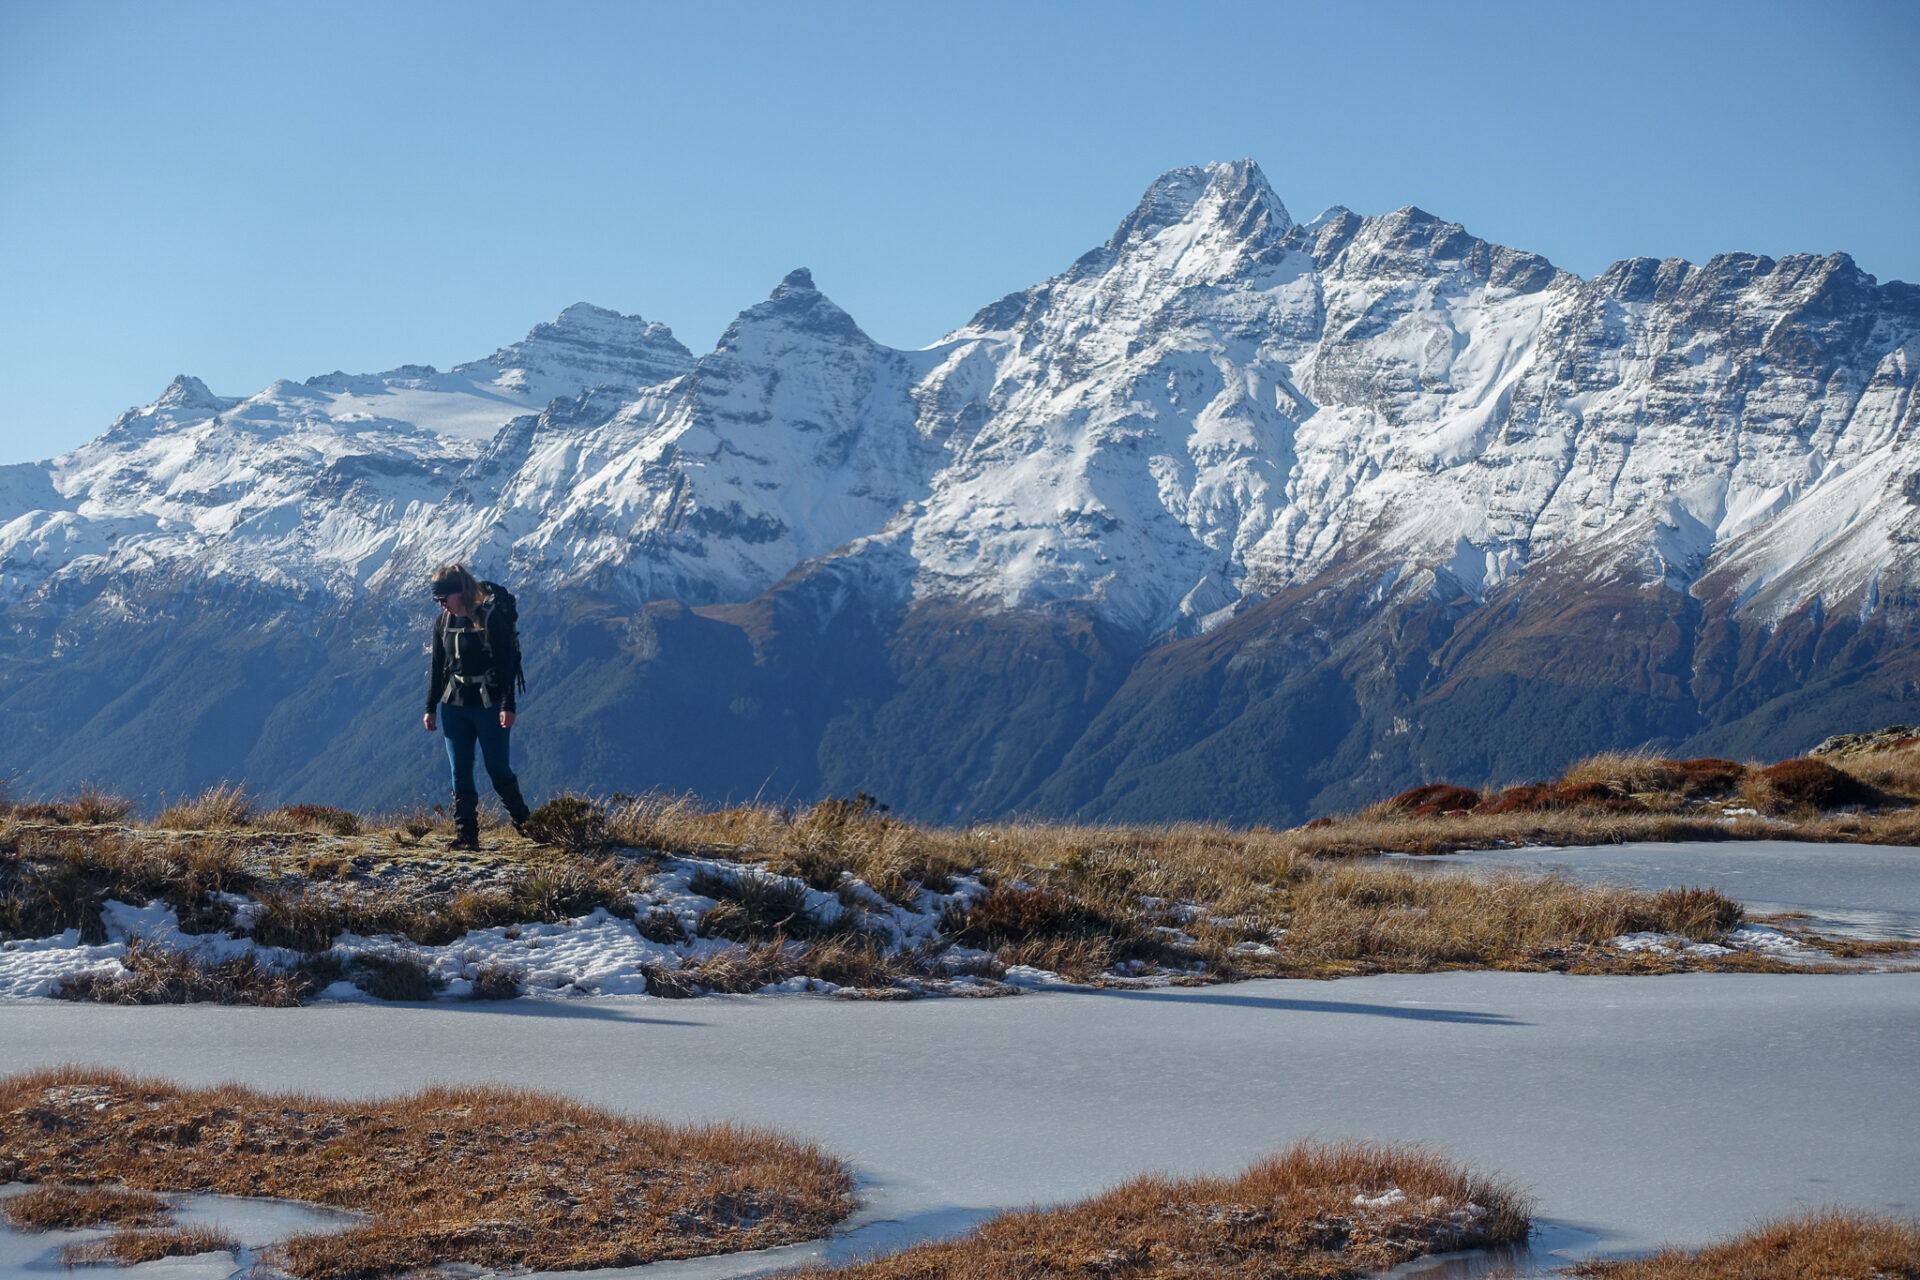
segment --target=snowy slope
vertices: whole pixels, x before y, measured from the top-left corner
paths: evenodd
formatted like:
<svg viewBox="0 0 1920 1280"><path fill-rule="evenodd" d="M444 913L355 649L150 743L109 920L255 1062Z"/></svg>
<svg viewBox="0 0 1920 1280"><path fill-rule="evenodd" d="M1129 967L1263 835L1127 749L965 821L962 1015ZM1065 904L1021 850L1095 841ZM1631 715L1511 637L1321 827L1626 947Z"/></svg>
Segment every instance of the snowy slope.
<svg viewBox="0 0 1920 1280"><path fill-rule="evenodd" d="M581 304L513 346L445 373L414 365L371 376L330 375L230 400L185 377L91 444L48 463L0 471L0 593L15 601L63 575L181 570L327 592L345 601L397 588L430 559L472 555L497 576L553 589L587 581L644 599L746 600L817 558L886 547L899 592L1002 610L1074 602L1142 636L1200 629L1263 597L1360 560L1403 581L1477 598L1555 553L1585 548L1644 581L1687 592L1711 572L1758 609L1781 611L1817 596L1852 608L1915 576L1906 475L1913 469L1920 303L1908 285L1878 286L1845 258L1721 256L1704 266L1633 259L1588 282L1412 208L1368 218L1338 208L1299 226L1251 161L1176 170L1158 179L1110 240L1052 279L1001 300L925 352L882 348L796 271L697 362L661 326Z"/></svg>
<svg viewBox="0 0 1920 1280"><path fill-rule="evenodd" d="M182 375L151 405L124 413L101 439L49 461L0 471L0 601L12 601L57 575L148 572L183 566L213 577L234 575L276 586L350 595L393 554L406 513L431 508L505 423L541 409L550 399L611 382L625 394L684 372L693 360L663 326L579 304L495 355L442 374L427 366L407 366L376 375L329 374L298 384L282 380L247 398L216 396L198 379Z"/></svg>

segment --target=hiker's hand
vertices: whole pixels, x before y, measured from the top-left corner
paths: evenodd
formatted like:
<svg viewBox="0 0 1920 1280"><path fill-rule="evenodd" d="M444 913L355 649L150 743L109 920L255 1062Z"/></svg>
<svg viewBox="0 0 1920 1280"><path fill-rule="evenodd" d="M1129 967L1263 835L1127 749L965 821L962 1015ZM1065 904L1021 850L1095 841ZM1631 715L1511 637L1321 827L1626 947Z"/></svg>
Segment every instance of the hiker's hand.
<svg viewBox="0 0 1920 1280"><path fill-rule="evenodd" d="M437 727L436 714L432 711L427 711L423 717L423 726L429 732L434 731Z"/></svg>
<svg viewBox="0 0 1920 1280"><path fill-rule="evenodd" d="M500 726L504 729L510 729L516 720L516 716L514 712L506 710L502 710L499 714L499 720Z"/></svg>

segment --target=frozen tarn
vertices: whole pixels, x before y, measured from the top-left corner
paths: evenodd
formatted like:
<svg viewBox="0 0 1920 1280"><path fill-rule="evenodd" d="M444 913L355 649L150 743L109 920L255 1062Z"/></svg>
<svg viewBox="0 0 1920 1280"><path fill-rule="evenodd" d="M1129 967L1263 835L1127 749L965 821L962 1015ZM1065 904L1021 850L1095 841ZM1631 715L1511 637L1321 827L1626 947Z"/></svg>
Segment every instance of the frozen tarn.
<svg viewBox="0 0 1920 1280"><path fill-rule="evenodd" d="M1804 925L1816 933L1874 940L1920 940L1920 849L1903 846L1813 843L1769 840L1714 843L1639 843L1471 851L1437 857L1404 858L1401 864L1438 868L1479 867L1532 871L1555 871L1584 880L1614 882L1652 891L1679 886L1710 886L1741 902L1751 914L1805 913ZM1757 936L1749 940L1759 949L1772 949Z"/></svg>
<svg viewBox="0 0 1920 1280"><path fill-rule="evenodd" d="M117 1280L222 1280L250 1269L259 1250L295 1235L344 1230L365 1220L362 1215L331 1208L281 1200L203 1194L166 1197L172 1206L172 1225L185 1228L213 1226L242 1246L238 1254L226 1251L157 1260L128 1267L113 1267L109 1273ZM63 1272L58 1256L65 1247L100 1240L112 1234L111 1227L33 1232L18 1231L0 1220L0 1280L41 1280ZM0 1200L28 1189L23 1184L0 1185Z"/></svg>
<svg viewBox="0 0 1920 1280"><path fill-rule="evenodd" d="M1085 1198L1141 1171L1226 1174L1301 1137L1427 1142L1456 1160L1504 1174L1535 1194L1546 1223L1588 1231L1603 1252L1705 1242L1769 1216L1832 1203L1904 1215L1920 1211L1920 1112L1910 1104L1920 1077L1920 974L1611 977L1465 972L1146 991L1074 991L1017 999L879 1003L733 997L674 1003L629 999L408 1007L332 1004L294 1010L19 1003L0 1007L0 1072L76 1061L154 1074L194 1087L224 1081L365 1097L440 1083L487 1082L555 1090L595 1104L680 1121L764 1123L822 1143L854 1164L862 1180L867 1227L828 1245L731 1262L732 1273L957 1230L993 1210Z"/></svg>

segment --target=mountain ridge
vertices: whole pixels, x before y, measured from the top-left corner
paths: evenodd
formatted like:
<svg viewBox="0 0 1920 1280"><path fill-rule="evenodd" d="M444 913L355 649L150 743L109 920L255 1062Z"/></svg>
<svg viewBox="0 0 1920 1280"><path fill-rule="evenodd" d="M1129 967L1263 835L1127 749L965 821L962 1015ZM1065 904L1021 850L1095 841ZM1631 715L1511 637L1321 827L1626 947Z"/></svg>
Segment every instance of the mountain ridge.
<svg viewBox="0 0 1920 1280"><path fill-rule="evenodd" d="M1760 742L1812 717L1787 705L1822 683L1831 653L1855 652L1847 697L1912 697L1896 675L1920 593L1920 457L1914 446L1920 288L1875 282L1843 254L1619 262L1589 281L1410 206L1370 218L1337 207L1298 225L1251 160L1174 170L1156 180L1106 243L916 352L879 345L797 268L696 358L661 324L579 303L483 361L277 383L252 397L222 398L186 375L88 447L0 472L0 603L11 629L0 699L58 702L44 659L107 643L108 599L255 600L266 615L376 653L418 622L417 583L436 561L463 556L576 621L532 641L534 662L583 662L644 702L665 686L717 741L703 791L782 775L799 794L864 788L937 818L1010 812L1291 818L1437 772L1459 777L1471 699L1495 699L1526 746L1485 766L1552 768L1576 729L1617 745ZM675 768L591 717L568 728L589 743L582 781L633 789L618 768L670 778ZM915 719L953 734L952 754L905 767ZM1113 758L1088 735L1124 738L1140 801L1116 796ZM256 766L305 777L325 750L286 748ZM362 701L345 716L384 758L400 758ZM49 727L41 741L67 764L26 763L22 775L54 777L80 757ZM1204 774L1208 816L1166 809ZM648 614L669 599L696 612Z"/></svg>

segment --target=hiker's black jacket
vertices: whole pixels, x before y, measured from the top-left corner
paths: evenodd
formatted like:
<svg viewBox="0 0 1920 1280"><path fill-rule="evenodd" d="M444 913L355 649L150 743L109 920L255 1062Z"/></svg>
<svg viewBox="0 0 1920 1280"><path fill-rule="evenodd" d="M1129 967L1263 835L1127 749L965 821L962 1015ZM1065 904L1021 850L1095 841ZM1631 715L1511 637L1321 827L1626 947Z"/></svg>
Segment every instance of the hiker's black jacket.
<svg viewBox="0 0 1920 1280"><path fill-rule="evenodd" d="M509 656L515 651L511 623L501 620L496 611L483 603L471 619L444 615L435 620L431 670L426 706L430 714L441 701L457 706L480 706L515 711L515 688ZM474 622L484 620L485 636Z"/></svg>

